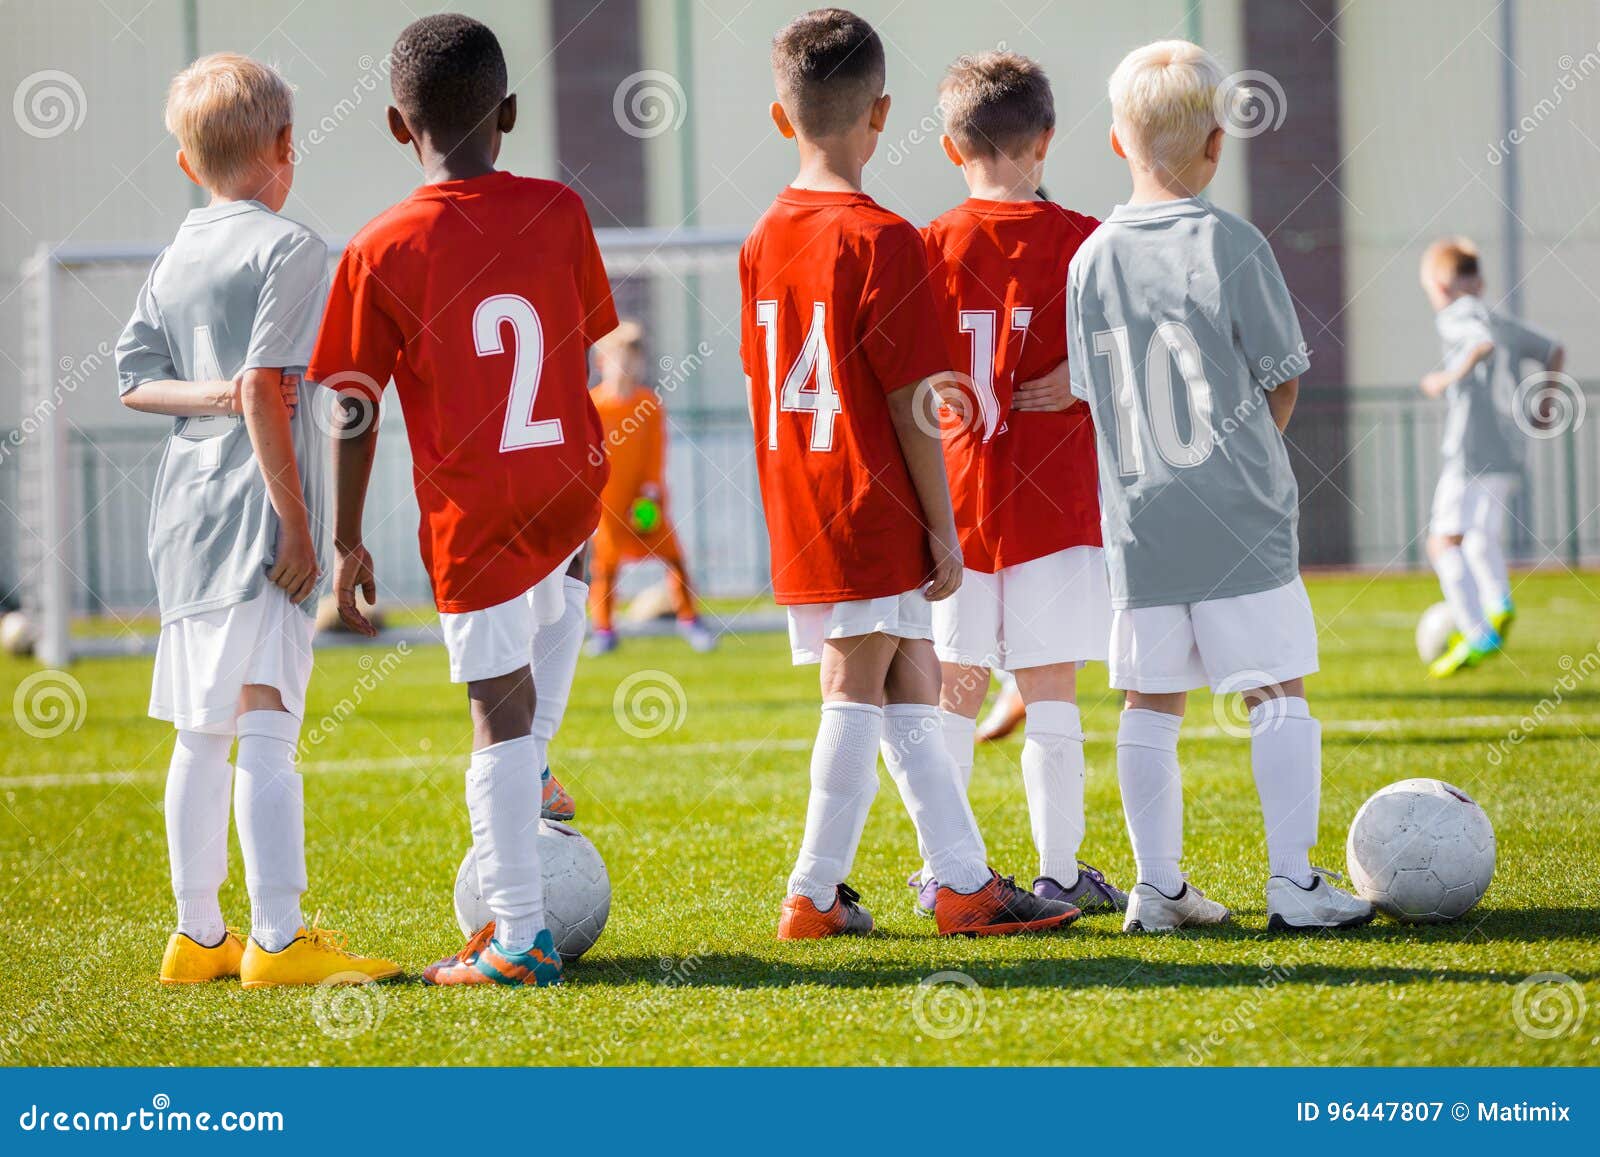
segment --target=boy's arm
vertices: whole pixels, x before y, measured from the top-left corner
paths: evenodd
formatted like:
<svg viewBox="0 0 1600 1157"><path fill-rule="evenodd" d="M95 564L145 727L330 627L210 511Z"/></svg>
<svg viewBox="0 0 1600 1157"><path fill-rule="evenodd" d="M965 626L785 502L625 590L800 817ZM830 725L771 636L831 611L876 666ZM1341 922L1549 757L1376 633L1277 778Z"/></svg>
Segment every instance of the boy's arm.
<svg viewBox="0 0 1600 1157"><path fill-rule="evenodd" d="M205 416L243 416L242 387L245 374L231 381L204 381L192 382L175 379L147 381L130 389L121 395L122 405L137 412L176 417ZM291 410L298 404L300 377L294 374L282 374L279 378L279 390L283 404Z"/></svg>
<svg viewBox="0 0 1600 1157"><path fill-rule="evenodd" d="M895 431L922 509L934 562L934 571L923 592L930 601L940 601L955 593L961 584L963 565L945 469L941 438L925 431L917 420L916 409L921 392L932 387L932 380L925 380L886 395Z"/></svg>
<svg viewBox="0 0 1600 1157"><path fill-rule="evenodd" d="M1280 433L1286 430L1297 401L1300 378L1296 377L1282 382L1273 390L1267 391L1266 396L1270 414Z"/></svg>
<svg viewBox="0 0 1600 1157"><path fill-rule="evenodd" d="M338 400L333 444L335 557L333 587L341 620L350 629L366 637L376 637L377 630L356 605L355 592L359 589L369 605L376 603L376 589L372 558L362 541L363 513L376 449L378 429L373 402L368 398L341 395Z"/></svg>
<svg viewBox="0 0 1600 1157"><path fill-rule="evenodd" d="M285 591L293 602L300 603L313 592L320 576L291 433L290 410L283 400L283 370L252 367L240 375L240 409L280 527L269 580Z"/></svg>
<svg viewBox="0 0 1600 1157"><path fill-rule="evenodd" d="M1436 398L1444 394L1450 387L1463 379L1475 368L1494 353L1495 347L1494 342L1485 340L1478 343L1454 366L1431 372L1423 377L1420 384L1422 392L1430 398Z"/></svg>

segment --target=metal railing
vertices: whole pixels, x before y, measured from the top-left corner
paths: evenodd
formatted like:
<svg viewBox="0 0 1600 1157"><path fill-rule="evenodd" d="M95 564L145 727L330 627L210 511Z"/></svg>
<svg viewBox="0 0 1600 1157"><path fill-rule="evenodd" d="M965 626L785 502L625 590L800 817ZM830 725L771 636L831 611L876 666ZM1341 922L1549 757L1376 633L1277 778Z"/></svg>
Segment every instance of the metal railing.
<svg viewBox="0 0 1600 1157"><path fill-rule="evenodd" d="M1306 560L1358 566L1413 567L1425 565L1423 546L1437 466L1443 407L1410 389L1364 389L1343 395L1307 390L1289 432L1302 493L1301 539ZM133 614L154 611L154 588L146 553L149 500L163 438L153 431L123 426L104 430L72 428L68 439L71 603L74 614ZM741 410L686 408L670 411L669 478L672 516L699 586L709 594L752 595L768 586L767 551L746 413ZM1577 565L1600 558L1600 384L1583 387L1584 401L1595 413L1548 438L1527 440L1525 483L1514 498L1508 545L1512 558L1528 565ZM386 417L368 505L367 533L386 600L425 605L431 594L418 557L409 452L400 422ZM0 529L0 598L12 602L29 581L19 562L21 537L31 532L17 521L18 459L29 450L0 434ZM1340 454L1316 441L1337 437Z"/></svg>

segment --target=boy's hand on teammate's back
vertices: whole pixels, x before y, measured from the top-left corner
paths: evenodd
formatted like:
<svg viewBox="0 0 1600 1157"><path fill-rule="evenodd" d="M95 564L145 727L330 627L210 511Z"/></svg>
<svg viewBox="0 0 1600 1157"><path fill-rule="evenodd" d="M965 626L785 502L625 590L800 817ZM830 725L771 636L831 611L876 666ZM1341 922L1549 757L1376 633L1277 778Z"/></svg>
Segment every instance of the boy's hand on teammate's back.
<svg viewBox="0 0 1600 1157"><path fill-rule="evenodd" d="M934 568L929 581L924 588L924 595L931 602L941 601L953 595L962 583L964 564L954 523L943 530L930 530L928 536L929 546L934 562Z"/></svg>
<svg viewBox="0 0 1600 1157"><path fill-rule="evenodd" d="M272 583L287 593L291 601L297 604L304 601L314 591L321 572L316 560L316 549L308 524L302 522L297 525L281 522L274 562L267 576Z"/></svg>
<svg viewBox="0 0 1600 1157"><path fill-rule="evenodd" d="M280 378L281 397L287 410L293 415L297 407L299 398L299 389L302 379L300 374L283 373ZM229 410L234 416L242 416L244 412L244 381L248 370L241 370L239 374L233 379Z"/></svg>
<svg viewBox="0 0 1600 1157"><path fill-rule="evenodd" d="M359 590L369 606L376 603L376 589L372 557L365 547L360 545L347 549L336 546L333 586L339 615L345 626L358 634L371 638L377 635L377 629L362 612L356 601L355 594Z"/></svg>
<svg viewBox="0 0 1600 1157"><path fill-rule="evenodd" d="M1066 410L1078 401L1071 393L1068 364L1064 359L1053 369L1043 376L1017 385L1013 394L1011 405L1012 411L1055 412Z"/></svg>

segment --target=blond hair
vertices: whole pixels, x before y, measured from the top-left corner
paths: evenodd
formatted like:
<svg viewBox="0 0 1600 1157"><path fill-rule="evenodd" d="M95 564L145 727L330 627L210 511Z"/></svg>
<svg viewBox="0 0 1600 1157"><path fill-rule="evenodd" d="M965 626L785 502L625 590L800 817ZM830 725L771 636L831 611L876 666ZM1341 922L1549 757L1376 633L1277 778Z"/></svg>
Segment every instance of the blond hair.
<svg viewBox="0 0 1600 1157"><path fill-rule="evenodd" d="M237 53L217 53L201 57L174 77L169 88L165 111L165 126L177 139L196 175L209 187L224 184L244 174L293 120L293 100L290 86L274 69Z"/></svg>
<svg viewBox="0 0 1600 1157"><path fill-rule="evenodd" d="M1477 276L1480 272L1479 251L1475 243L1467 237L1458 235L1440 238L1431 243L1424 252L1420 264L1420 275L1424 283L1433 282L1447 286L1460 276Z"/></svg>
<svg viewBox="0 0 1600 1157"><path fill-rule="evenodd" d="M1170 172L1200 154L1210 133L1220 126L1216 105L1225 77L1220 62L1202 48L1185 40L1164 40L1134 50L1125 56L1113 73L1108 86L1114 125L1125 152L1144 167Z"/></svg>

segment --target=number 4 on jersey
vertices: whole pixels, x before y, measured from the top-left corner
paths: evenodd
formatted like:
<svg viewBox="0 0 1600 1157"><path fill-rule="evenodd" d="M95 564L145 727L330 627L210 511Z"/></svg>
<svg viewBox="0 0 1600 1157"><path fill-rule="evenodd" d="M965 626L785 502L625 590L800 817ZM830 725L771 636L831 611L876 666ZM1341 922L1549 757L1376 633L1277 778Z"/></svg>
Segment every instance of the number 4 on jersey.
<svg viewBox="0 0 1600 1157"><path fill-rule="evenodd" d="M813 415L808 448L814 451L830 451L834 449L835 422L842 407L834 381L832 360L826 338L826 308L823 302L813 303L811 325L798 358L785 375L780 389L778 382L778 342L777 329L779 308L776 300L757 301L756 318L758 327L764 331L768 396L767 446L771 450L778 450L778 415L780 411Z"/></svg>

